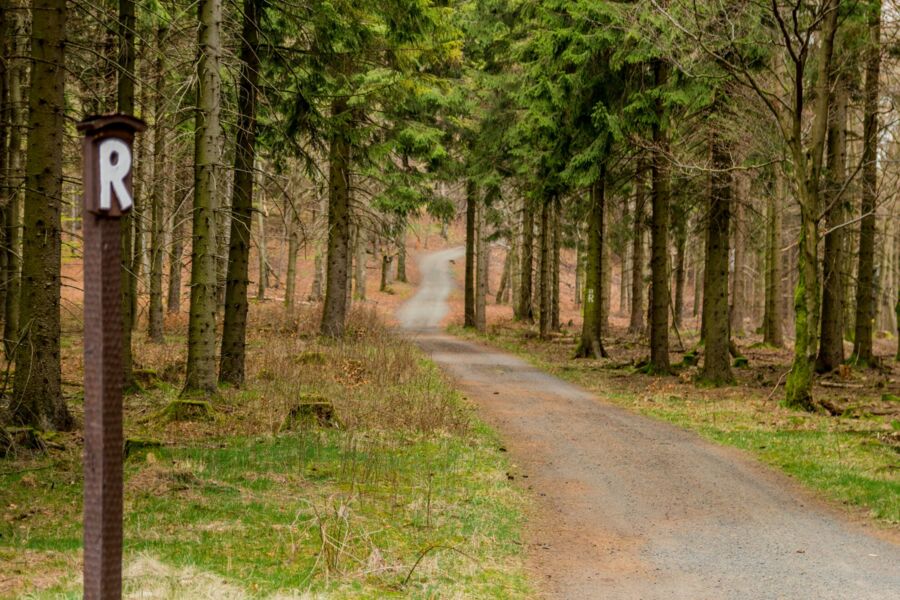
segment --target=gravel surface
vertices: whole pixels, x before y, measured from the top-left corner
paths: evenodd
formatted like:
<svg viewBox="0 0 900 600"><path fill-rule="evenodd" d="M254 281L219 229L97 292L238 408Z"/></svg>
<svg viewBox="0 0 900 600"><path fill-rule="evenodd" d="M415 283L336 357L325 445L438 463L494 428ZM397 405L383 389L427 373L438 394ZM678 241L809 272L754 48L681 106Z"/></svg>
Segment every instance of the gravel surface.
<svg viewBox="0 0 900 600"><path fill-rule="evenodd" d="M797 487L794 482L737 451L708 443L694 434L620 409L577 387L547 375L515 357L443 334L438 328L447 313L446 299L454 288L450 262L463 256L461 248L425 255L420 262L422 281L418 294L399 310L398 318L408 332L456 382L486 420L499 431L517 469L509 475L530 490L537 502L527 530L528 560L547 598L621 599L900 599L900 548L895 534L856 522Z"/></svg>

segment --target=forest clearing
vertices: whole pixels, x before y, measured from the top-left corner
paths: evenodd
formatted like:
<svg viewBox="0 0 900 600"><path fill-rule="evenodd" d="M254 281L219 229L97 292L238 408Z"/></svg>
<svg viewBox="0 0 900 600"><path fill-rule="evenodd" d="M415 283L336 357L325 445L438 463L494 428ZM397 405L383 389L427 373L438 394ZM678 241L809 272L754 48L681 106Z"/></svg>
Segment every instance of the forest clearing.
<svg viewBox="0 0 900 600"><path fill-rule="evenodd" d="M900 5L892 0L747 1L643 0L314 0L301 4L277 0L0 0L0 368L0 598L90 598L893 598L900 585L900 147L897 73Z"/></svg>

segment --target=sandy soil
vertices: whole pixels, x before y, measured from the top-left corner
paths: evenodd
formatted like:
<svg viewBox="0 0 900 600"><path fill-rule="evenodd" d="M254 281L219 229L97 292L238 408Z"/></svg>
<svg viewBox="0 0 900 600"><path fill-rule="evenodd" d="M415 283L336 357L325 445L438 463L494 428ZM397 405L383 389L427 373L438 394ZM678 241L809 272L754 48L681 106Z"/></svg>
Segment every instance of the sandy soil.
<svg viewBox="0 0 900 600"><path fill-rule="evenodd" d="M894 599L900 586L900 546L837 513L799 489L795 484L736 451L712 445L689 432L627 412L604 402L581 389L543 373L514 357L445 335L437 328L447 317L445 302L457 292L448 261L459 254L458 249L421 257L422 287L400 313L400 321L409 327L409 332L479 408L481 413L500 433L519 470L510 474L529 489L538 502L527 535L529 561L548 598L685 598Z"/></svg>

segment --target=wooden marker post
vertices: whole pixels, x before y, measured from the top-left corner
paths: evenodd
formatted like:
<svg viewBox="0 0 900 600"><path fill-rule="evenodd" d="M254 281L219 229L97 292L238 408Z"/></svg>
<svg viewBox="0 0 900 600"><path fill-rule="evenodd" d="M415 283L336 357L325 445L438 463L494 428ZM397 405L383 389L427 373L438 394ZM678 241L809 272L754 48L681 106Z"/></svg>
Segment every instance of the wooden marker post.
<svg viewBox="0 0 900 600"><path fill-rule="evenodd" d="M142 121L127 115L90 117L76 126L83 135L84 340L84 445L84 598L90 600L120 599L122 594L123 490L122 358L123 330L121 288L122 267L120 217L132 208L132 146L135 134L146 129Z"/></svg>

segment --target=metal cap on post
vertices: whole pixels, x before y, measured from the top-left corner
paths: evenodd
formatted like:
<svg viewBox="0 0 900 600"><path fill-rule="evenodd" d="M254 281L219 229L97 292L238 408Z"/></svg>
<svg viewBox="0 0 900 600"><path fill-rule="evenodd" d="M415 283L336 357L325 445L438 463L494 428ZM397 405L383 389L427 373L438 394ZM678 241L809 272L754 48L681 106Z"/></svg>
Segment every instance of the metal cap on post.
<svg viewBox="0 0 900 600"><path fill-rule="evenodd" d="M84 337L84 445L84 599L121 599L122 582L123 446L122 403L123 373L122 369L123 331L121 292L121 273L122 269L120 217L133 207L132 191L133 145L135 134L146 129L144 122L129 115L91 116L76 126L83 136Z"/></svg>

